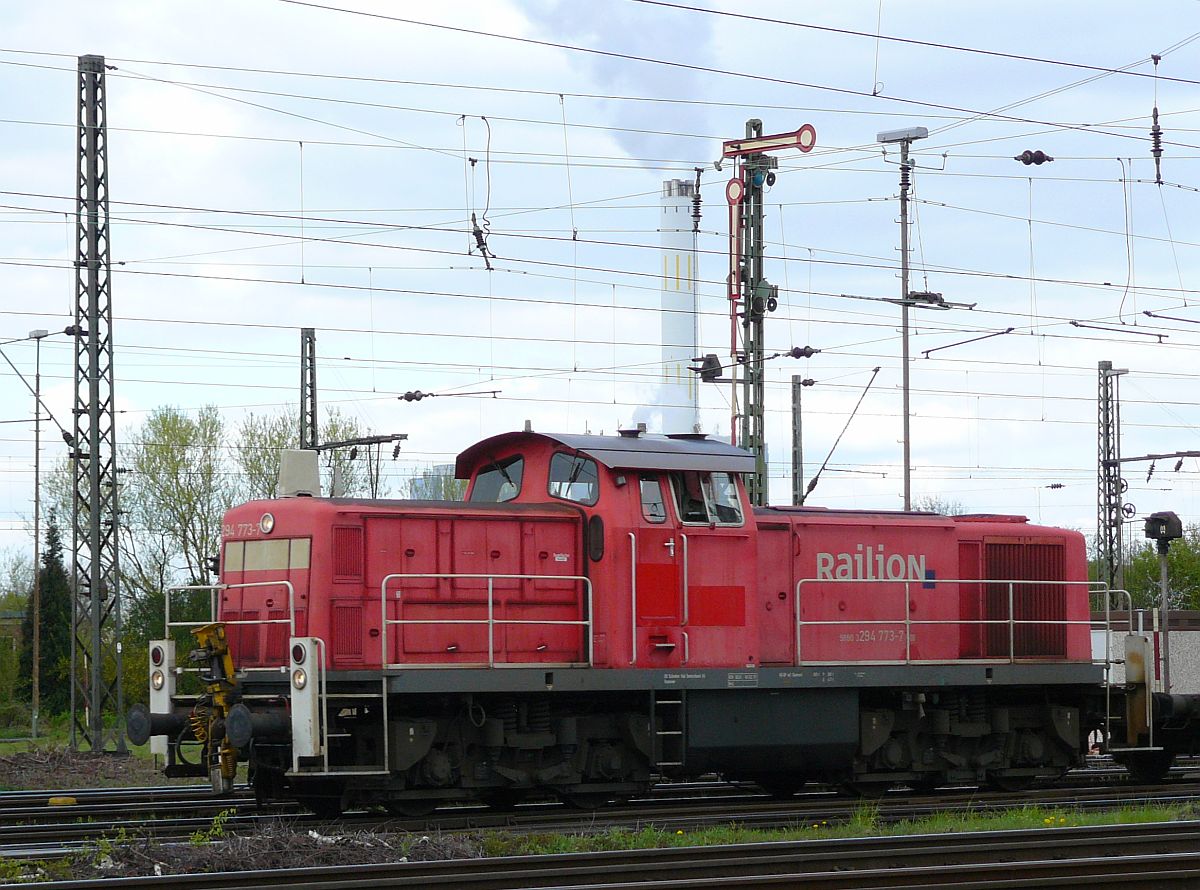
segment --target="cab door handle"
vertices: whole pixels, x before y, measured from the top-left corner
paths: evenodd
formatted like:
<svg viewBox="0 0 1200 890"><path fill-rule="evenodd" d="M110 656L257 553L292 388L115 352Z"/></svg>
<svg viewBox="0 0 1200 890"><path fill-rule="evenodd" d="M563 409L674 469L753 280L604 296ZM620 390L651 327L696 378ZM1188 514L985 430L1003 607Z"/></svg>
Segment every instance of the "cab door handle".
<svg viewBox="0 0 1200 890"><path fill-rule="evenodd" d="M675 543L674 538L664 542L664 546L669 550L670 557L674 558L675 552Z"/></svg>

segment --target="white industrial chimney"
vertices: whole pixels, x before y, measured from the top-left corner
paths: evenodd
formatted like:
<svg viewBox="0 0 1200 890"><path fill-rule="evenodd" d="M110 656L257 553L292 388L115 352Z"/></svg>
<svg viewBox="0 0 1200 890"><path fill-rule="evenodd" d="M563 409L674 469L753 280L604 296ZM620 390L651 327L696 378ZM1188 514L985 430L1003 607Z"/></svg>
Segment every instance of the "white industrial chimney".
<svg viewBox="0 0 1200 890"><path fill-rule="evenodd" d="M662 252L661 311L662 372L660 405L663 433L691 433L699 430L699 375L689 369L697 355L698 327L697 285L698 273L692 215L695 183L676 179L663 182L660 232Z"/></svg>

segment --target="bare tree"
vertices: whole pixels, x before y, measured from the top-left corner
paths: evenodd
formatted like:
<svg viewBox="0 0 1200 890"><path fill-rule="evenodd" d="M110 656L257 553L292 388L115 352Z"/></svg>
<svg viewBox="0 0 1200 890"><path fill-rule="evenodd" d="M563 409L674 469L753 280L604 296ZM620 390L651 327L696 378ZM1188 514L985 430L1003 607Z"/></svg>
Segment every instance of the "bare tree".
<svg viewBox="0 0 1200 890"><path fill-rule="evenodd" d="M966 514L966 509L961 502L934 495L924 495L915 499L913 503L913 510L917 512L926 512L950 516Z"/></svg>
<svg viewBox="0 0 1200 890"><path fill-rule="evenodd" d="M239 492L240 499L248 500L274 497L282 450L298 448L299 439L297 413L294 408L286 407L275 414L248 414L239 425L234 458L242 477ZM362 447L351 459L351 448L324 451L320 460L326 472L325 490L329 491L335 469L341 476L343 489L347 495L364 495L372 490L372 474L376 468L367 461L370 452ZM320 443L351 440L365 435L364 428L355 420L347 416L335 407L327 411L320 432Z"/></svg>

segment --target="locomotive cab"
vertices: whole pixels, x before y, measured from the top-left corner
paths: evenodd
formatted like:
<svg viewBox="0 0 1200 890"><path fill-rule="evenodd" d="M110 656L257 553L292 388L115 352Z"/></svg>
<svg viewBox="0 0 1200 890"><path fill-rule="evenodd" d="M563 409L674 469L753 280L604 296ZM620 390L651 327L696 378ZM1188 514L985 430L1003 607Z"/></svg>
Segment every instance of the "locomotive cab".
<svg viewBox="0 0 1200 890"><path fill-rule="evenodd" d="M755 581L756 528L740 474L754 470L754 458L743 450L697 435L650 437L626 430L618 437L511 433L487 439L460 455L455 474L469 480L468 503L538 503L548 500L573 504L584 518L585 566L595 590L605 590L605 610L594 615L592 664L596 667L652 667L756 664L757 628L748 604Z"/></svg>

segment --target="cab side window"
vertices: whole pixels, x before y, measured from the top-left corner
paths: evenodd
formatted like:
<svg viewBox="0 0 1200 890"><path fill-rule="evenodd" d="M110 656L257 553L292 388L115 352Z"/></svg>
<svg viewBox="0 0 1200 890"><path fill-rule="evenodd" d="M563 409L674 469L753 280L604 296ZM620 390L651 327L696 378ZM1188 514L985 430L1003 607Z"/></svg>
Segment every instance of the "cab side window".
<svg viewBox="0 0 1200 890"><path fill-rule="evenodd" d="M641 476L640 481L640 493L643 517L650 522L659 523L666 521L666 510L661 485L659 479L653 476Z"/></svg>
<svg viewBox="0 0 1200 890"><path fill-rule="evenodd" d="M710 518L702 482L708 475L695 471L686 471L671 474L671 481L680 520L685 523L696 524L710 524Z"/></svg>
<svg viewBox="0 0 1200 890"><path fill-rule="evenodd" d="M520 491L523 472L523 456L518 455L495 461L478 471L471 491L470 502L499 503L509 501L517 497Z"/></svg>
<svg viewBox="0 0 1200 890"><path fill-rule="evenodd" d="M711 473L693 471L675 472L670 475L671 487L678 509L680 520L686 524L697 524L739 526L743 525L743 516L736 478L731 474L723 472Z"/></svg>
<svg viewBox="0 0 1200 890"><path fill-rule="evenodd" d="M711 476L711 500L717 524L741 525L743 521L742 510L735 478L731 474L722 472L713 472Z"/></svg>
<svg viewBox="0 0 1200 890"><path fill-rule="evenodd" d="M597 502L599 490L597 465L594 461L581 455L571 455L559 452L553 455L549 469L548 492L551 496L589 506Z"/></svg>

